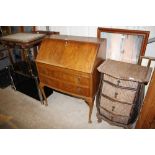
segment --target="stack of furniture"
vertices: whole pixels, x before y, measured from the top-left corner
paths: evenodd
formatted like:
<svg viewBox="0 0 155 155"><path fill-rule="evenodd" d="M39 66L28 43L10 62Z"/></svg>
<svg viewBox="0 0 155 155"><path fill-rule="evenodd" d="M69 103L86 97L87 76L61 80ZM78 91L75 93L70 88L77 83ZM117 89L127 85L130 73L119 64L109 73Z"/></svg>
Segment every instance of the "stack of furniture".
<svg viewBox="0 0 155 155"><path fill-rule="evenodd" d="M80 37L70 36L58 35L54 35L49 38L45 39L42 43L40 47L39 54L37 55L36 62L39 75L40 83L40 87L44 96L47 106L47 100L43 88L47 86L61 92L78 97L84 99L89 106L90 110L89 111L89 122L91 122L91 117L94 101L95 96L98 89L98 85L100 78L99 72L97 71L97 67L102 63L105 55L105 47L106 43L104 39L100 39L88 37Z"/></svg>
<svg viewBox="0 0 155 155"><path fill-rule="evenodd" d="M97 99L97 107L98 111L97 115L99 123L103 119L107 121L112 124L122 126L128 128L130 128L137 118L139 111L141 107L144 96L144 84L148 84L151 73L151 68L146 67L134 64L126 63L108 59L103 64L98 67L98 70L102 73L102 77L100 89Z"/></svg>

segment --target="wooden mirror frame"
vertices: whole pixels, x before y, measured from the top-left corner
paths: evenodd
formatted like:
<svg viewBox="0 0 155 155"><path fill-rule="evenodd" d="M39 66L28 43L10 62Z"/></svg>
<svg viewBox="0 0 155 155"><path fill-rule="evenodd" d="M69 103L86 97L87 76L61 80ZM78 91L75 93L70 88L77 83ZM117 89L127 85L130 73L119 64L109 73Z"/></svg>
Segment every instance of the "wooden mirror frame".
<svg viewBox="0 0 155 155"><path fill-rule="evenodd" d="M150 32L150 31L134 30L122 29L114 28L110 28L98 27L97 32L97 38L101 38L101 34L102 32L111 33L123 34L128 35L139 35L143 36L143 38L141 48L139 57L138 62L139 65L140 63L140 56L144 56L145 55L146 47L147 45Z"/></svg>

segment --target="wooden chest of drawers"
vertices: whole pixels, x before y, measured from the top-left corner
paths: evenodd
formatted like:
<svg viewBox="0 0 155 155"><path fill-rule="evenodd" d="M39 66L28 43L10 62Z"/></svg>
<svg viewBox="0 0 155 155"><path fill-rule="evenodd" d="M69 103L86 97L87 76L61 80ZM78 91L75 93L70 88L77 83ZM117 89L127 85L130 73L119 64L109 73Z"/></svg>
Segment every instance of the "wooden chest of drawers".
<svg viewBox="0 0 155 155"><path fill-rule="evenodd" d="M145 67L140 66L126 63L122 62L118 62L113 60L108 60L102 64L98 69L99 69L99 71L103 73L100 91L97 97L97 106L98 112L97 116L99 121L100 122L102 118L108 121L113 124L118 125L125 127L130 126L128 125L133 124L136 119L140 109L144 95L144 83L148 83L148 75L150 75L151 71Z"/></svg>
<svg viewBox="0 0 155 155"><path fill-rule="evenodd" d="M64 93L78 97L83 98L89 106L90 109L89 114L89 122L91 122L91 115L93 107L94 99L97 91L100 78L99 71L98 73L97 68L103 61L105 53L105 48L106 42L102 39L80 37L66 36L59 35L57 36L53 36L44 40L41 45L36 61L40 82L40 87L42 91L43 96L45 97L43 90L43 86L47 86Z"/></svg>

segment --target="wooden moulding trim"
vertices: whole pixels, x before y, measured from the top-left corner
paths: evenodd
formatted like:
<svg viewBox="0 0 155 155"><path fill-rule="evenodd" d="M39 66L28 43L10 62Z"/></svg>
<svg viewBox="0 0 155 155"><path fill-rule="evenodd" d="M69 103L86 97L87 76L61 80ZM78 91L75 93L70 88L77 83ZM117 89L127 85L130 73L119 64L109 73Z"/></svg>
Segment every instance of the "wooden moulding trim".
<svg viewBox="0 0 155 155"><path fill-rule="evenodd" d="M101 32L114 33L122 34L135 35L142 35L144 37L141 48L140 55L140 56L144 56L145 54L146 47L147 45L150 32L151 31L136 30L121 29L115 28L110 28L98 27L97 32L97 38L101 38ZM140 59L139 57L138 64L140 63Z"/></svg>

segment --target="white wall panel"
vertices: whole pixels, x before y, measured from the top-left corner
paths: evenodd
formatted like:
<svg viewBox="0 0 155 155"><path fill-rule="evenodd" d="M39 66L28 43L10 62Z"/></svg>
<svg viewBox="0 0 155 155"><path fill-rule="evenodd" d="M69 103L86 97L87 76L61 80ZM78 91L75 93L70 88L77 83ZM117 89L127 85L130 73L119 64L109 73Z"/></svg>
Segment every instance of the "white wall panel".
<svg viewBox="0 0 155 155"><path fill-rule="evenodd" d="M69 31L69 35L73 35L82 36L89 36L89 31L88 33L89 28L88 30L89 27L85 26L70 26L68 27Z"/></svg>
<svg viewBox="0 0 155 155"><path fill-rule="evenodd" d="M70 35L85 36L96 37L97 35L97 25L96 27L94 26L50 26L50 30L53 31L58 31L61 33L59 34ZM133 29L138 30L146 30L150 31L150 38L155 37L155 26L110 26L108 27L119 28ZM148 45L146 51L146 55L151 56L155 56L155 43L153 43ZM46 30L46 26L38 26L37 29L42 30ZM103 27L105 27L104 25Z"/></svg>

